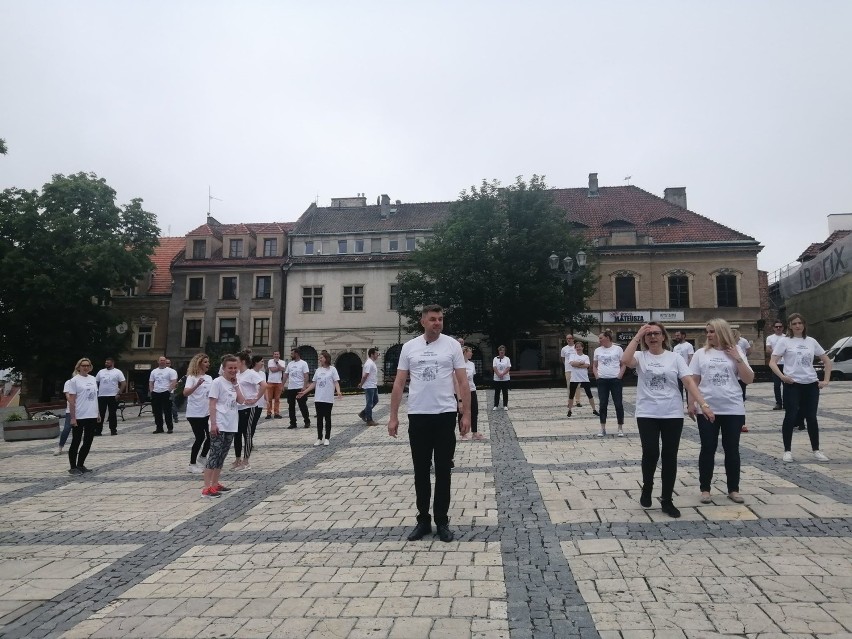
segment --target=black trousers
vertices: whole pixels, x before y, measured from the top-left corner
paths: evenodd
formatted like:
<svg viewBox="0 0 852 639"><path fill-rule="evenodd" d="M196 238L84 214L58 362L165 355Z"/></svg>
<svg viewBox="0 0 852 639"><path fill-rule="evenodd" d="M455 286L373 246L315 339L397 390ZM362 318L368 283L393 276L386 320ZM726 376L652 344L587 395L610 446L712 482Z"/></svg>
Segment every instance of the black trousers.
<svg viewBox="0 0 852 639"><path fill-rule="evenodd" d="M316 418L316 424L318 436L318 439L323 439L323 427L325 430L325 439L330 439L331 425L331 417L332 409L334 404L327 402L315 402Z"/></svg>
<svg viewBox="0 0 852 639"><path fill-rule="evenodd" d="M164 420L169 432L173 431L173 425L172 404L169 391L151 392L151 402L152 412L154 416L157 431L162 432Z"/></svg>
<svg viewBox="0 0 852 639"><path fill-rule="evenodd" d="M508 405L508 400L509 380L504 381L493 381L494 391L494 405L496 408L499 404L500 395L502 394L503 403L504 407Z"/></svg>
<svg viewBox="0 0 852 639"><path fill-rule="evenodd" d="M782 430L783 443L785 451L791 451L792 437L794 428L798 419L804 418L807 428L812 450L819 450L819 433L817 417L817 412L819 401L819 393L818 381L808 384L802 384L796 383L783 385L783 400L785 415Z"/></svg>
<svg viewBox="0 0 852 639"><path fill-rule="evenodd" d="M90 418L86 419L78 419L76 425L72 426L72 441L68 453L70 468L76 468L83 466L90 449L98 423L96 418Z"/></svg>
<svg viewBox="0 0 852 639"><path fill-rule="evenodd" d="M209 423L209 416L207 417L188 417L187 419L192 429L195 439L191 451L190 464L196 464L199 451L201 451L201 456L206 458L210 448Z"/></svg>
<svg viewBox="0 0 852 639"><path fill-rule="evenodd" d="M728 493L739 492L740 468L741 469L739 447L741 428L745 423L745 415L715 415L715 419L712 423L702 415L697 414L697 421L701 444L699 459L699 476L700 490L705 493L710 491L714 468L714 459L718 444L719 434L721 432Z"/></svg>
<svg viewBox="0 0 852 639"><path fill-rule="evenodd" d="M256 406L238 410L238 432L234 439L234 449L236 458L243 457L243 445L245 448L245 459L249 459L253 448L253 438L257 424L262 413L263 409Z"/></svg>
<svg viewBox="0 0 852 639"><path fill-rule="evenodd" d="M666 501L671 501L677 472L677 457L683 426L683 418L637 418L637 423L642 449L642 460L643 490L649 491L653 488L654 476L658 462L661 457L661 500Z"/></svg>
<svg viewBox="0 0 852 639"><path fill-rule="evenodd" d="M304 420L306 426L310 426L310 421L309 412L307 404L307 395L297 399L296 395L303 389L287 389L286 394L289 415L290 425L295 426L297 425L297 421L295 409L297 401L300 412Z"/></svg>
<svg viewBox="0 0 852 639"><path fill-rule="evenodd" d="M622 398L622 393L623 389L622 380L618 378L598 378L597 383L599 402L600 424L606 425L609 398L611 394L616 413L617 423L620 427L624 422L624 412Z"/></svg>
<svg viewBox="0 0 852 639"><path fill-rule="evenodd" d="M434 454L435 482L435 491L432 511L436 525L447 524L450 501L451 477L451 465L456 444L455 431L456 415L455 411L437 414L409 414L409 439L413 463L418 523L432 524L429 511L432 498L431 489L430 464Z"/></svg>
<svg viewBox="0 0 852 639"><path fill-rule="evenodd" d="M108 422L110 431L114 433L117 432L117 400L116 396L99 396L98 399L99 412L101 421L96 428L96 432L100 434L105 421L105 415L108 411Z"/></svg>
<svg viewBox="0 0 852 639"><path fill-rule="evenodd" d="M783 407L783 396L782 394L783 380L779 377L773 373L773 388L776 404ZM779 370L783 373L783 365L779 363L778 366Z"/></svg>
<svg viewBox="0 0 852 639"><path fill-rule="evenodd" d="M586 395L589 399L593 399L590 382L573 382L573 381L569 383L569 399L574 399L578 385L584 389Z"/></svg>

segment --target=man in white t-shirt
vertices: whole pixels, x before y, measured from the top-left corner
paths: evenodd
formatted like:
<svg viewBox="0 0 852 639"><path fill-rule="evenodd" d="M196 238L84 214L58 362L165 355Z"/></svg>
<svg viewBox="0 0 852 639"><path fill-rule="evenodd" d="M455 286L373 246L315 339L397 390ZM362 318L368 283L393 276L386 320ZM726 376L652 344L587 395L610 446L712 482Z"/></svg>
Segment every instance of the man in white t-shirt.
<svg viewBox="0 0 852 639"><path fill-rule="evenodd" d="M283 381L283 375L285 368L285 363L280 360L280 355L279 351L274 351L272 357L267 363L267 412L266 419L281 419L280 408L280 400Z"/></svg>
<svg viewBox="0 0 852 639"><path fill-rule="evenodd" d="M693 345L687 341L687 336L685 331L681 330L677 330L674 334L674 344L672 349L674 353L682 357L688 367L689 366L695 352ZM679 377L678 382L681 397L682 401L684 397L683 388L683 384Z"/></svg>
<svg viewBox="0 0 852 639"><path fill-rule="evenodd" d="M98 400L100 420L95 432L96 437L102 435L102 431L105 414L108 410L108 422L111 435L117 435L117 395L124 392L126 388L126 380L124 375L120 370L115 368L113 358L106 358L105 367L96 374L96 381L98 385Z"/></svg>
<svg viewBox="0 0 852 639"><path fill-rule="evenodd" d="M298 428L295 407L297 402L304 421L304 428L309 428L311 424L307 403L307 396L297 398L297 396L307 383L309 376L309 368L307 364L302 358L299 349L292 349L291 354L291 361L287 364L283 377L283 382L288 386L286 391L290 424L287 428L292 429Z"/></svg>
<svg viewBox="0 0 852 639"><path fill-rule="evenodd" d="M398 414L406 382L410 378L408 401L409 440L413 462L418 524L408 537L408 541L417 541L432 532L429 510L431 497L430 465L434 454L435 486L433 513L439 538L444 542L452 541L454 536L449 527L448 511L450 506L451 468L456 441L455 428L459 405L454 394L457 386L459 397L468 397L470 392L462 349L457 341L441 333L443 328L443 309L437 305L423 306L420 323L425 333L407 342L402 346L391 398L388 432L391 437L397 437L399 425ZM459 431L463 437L470 429L470 402L461 402L462 413Z"/></svg>
<svg viewBox="0 0 852 639"><path fill-rule="evenodd" d="M149 377L149 394L151 401L151 405L156 425L154 434L164 433L163 425L164 419L169 434L173 432L173 424L172 403L170 397L172 392L176 386L178 377L175 370L167 366L167 357L161 356L158 360L158 367L152 370Z"/></svg>
<svg viewBox="0 0 852 639"><path fill-rule="evenodd" d="M573 368L570 364L570 358L576 355L575 348L575 340L573 334L569 333L565 336L566 345L560 350L560 361L562 362L565 373L566 385L566 389L568 389L569 399L569 406L570 404L570 385ZM581 405L578 400L575 404L578 407L582 406Z"/></svg>
<svg viewBox="0 0 852 639"><path fill-rule="evenodd" d="M370 426L378 425L373 419L372 410L378 403L378 391L377 386L378 372L376 362L379 356L379 348L372 347L368 351L368 358L363 366L363 372L361 380L358 385L359 388L363 388L365 392L365 408L357 415Z"/></svg>
<svg viewBox="0 0 852 639"><path fill-rule="evenodd" d="M773 334L767 336L765 344L765 353L767 358L771 358L774 349L778 342L785 336L784 331L784 323L780 320L776 320L773 324ZM775 405L773 410L783 410L783 403L782 387L783 382L780 377L773 373L773 388L775 399ZM783 373L783 364L779 361L777 365L780 371Z"/></svg>

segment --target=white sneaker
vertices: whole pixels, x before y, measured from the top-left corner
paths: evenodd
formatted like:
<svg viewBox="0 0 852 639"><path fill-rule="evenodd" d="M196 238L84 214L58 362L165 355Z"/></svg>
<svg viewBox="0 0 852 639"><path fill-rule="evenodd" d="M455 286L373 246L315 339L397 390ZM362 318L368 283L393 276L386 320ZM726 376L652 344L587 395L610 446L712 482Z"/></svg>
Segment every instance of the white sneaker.
<svg viewBox="0 0 852 639"><path fill-rule="evenodd" d="M206 457L200 456L198 457L197 458L197 465L202 468L206 467L207 459Z"/></svg>
<svg viewBox="0 0 852 639"><path fill-rule="evenodd" d="M316 446L319 446L323 444L323 440L319 439L313 444L316 448Z"/></svg>
<svg viewBox="0 0 852 639"><path fill-rule="evenodd" d="M625 435L623 431L621 430L620 429L617 433L617 437L624 437Z"/></svg>
<svg viewBox="0 0 852 639"><path fill-rule="evenodd" d="M495 405L492 409L492 411L497 411L498 409L497 405L496 407Z"/></svg>
<svg viewBox="0 0 852 639"><path fill-rule="evenodd" d="M784 462L791 462L793 461L793 457L791 451L785 451L782 458Z"/></svg>
<svg viewBox="0 0 852 639"><path fill-rule="evenodd" d="M323 445L325 446L329 446L330 444L329 439L324 439L323 441Z"/></svg>
<svg viewBox="0 0 852 639"><path fill-rule="evenodd" d="M509 410L508 406L504 406L503 410L505 411L509 411Z"/></svg>
<svg viewBox="0 0 852 639"><path fill-rule="evenodd" d="M202 467L201 467L196 464L195 465L191 464L190 464L188 468L189 472L196 474L201 474L203 471Z"/></svg>
<svg viewBox="0 0 852 639"><path fill-rule="evenodd" d="M826 462L824 461L829 461L828 459L821 451L817 450L818 451L814 451L814 458L819 461Z"/></svg>
<svg viewBox="0 0 852 639"><path fill-rule="evenodd" d="M601 431L596 435L598 438L602 438L606 436L606 435L605 431Z"/></svg>
<svg viewBox="0 0 852 639"><path fill-rule="evenodd" d="M53 456L57 456L63 453L63 449L62 447L58 447L53 453Z"/></svg>

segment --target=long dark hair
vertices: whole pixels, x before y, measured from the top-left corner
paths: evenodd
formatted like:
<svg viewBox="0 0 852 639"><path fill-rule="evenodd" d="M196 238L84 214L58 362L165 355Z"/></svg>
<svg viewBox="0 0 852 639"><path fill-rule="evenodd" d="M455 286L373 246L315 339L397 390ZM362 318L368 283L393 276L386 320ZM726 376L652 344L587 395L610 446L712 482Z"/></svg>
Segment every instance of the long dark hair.
<svg viewBox="0 0 852 639"><path fill-rule="evenodd" d="M803 325L803 331L802 336L803 338L807 337L807 325L806 321L802 315L798 313L793 313L788 316L787 321L787 325L786 336L791 338L794 337L793 328L792 330L791 324L793 320L798 319L802 321Z"/></svg>

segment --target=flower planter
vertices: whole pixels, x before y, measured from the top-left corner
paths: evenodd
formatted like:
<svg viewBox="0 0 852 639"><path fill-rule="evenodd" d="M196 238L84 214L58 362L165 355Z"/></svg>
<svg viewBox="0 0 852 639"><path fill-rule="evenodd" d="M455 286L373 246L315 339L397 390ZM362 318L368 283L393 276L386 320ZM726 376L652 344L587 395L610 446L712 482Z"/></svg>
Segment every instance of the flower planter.
<svg viewBox="0 0 852 639"><path fill-rule="evenodd" d="M3 439L6 441L20 441L57 438L60 433L59 419L49 419L47 420L24 420L3 422Z"/></svg>

